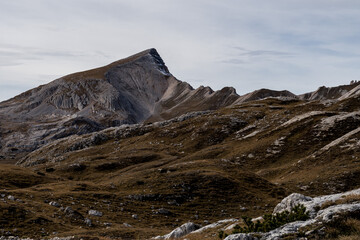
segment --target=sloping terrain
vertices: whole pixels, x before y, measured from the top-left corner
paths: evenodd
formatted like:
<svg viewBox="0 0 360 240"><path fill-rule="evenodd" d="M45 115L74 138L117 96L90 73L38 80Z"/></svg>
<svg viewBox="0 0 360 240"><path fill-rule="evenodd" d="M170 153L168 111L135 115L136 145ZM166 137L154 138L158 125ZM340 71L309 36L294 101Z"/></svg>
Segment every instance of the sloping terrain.
<svg viewBox="0 0 360 240"><path fill-rule="evenodd" d="M301 96L297 96L287 91L258 90L240 97L233 88L228 87L216 92L206 86L196 89L172 76L155 49L151 49L101 68L66 76L27 92L0 104L0 161L17 165L1 165L0 189L0 235L41 238L60 236L94 237L106 239L146 239L167 233L190 220L200 226L223 219L239 218L243 215L253 217L272 212L275 205L292 192L298 192L312 196L348 191L360 187L360 96L357 84L342 86Z"/></svg>
<svg viewBox="0 0 360 240"><path fill-rule="evenodd" d="M187 239L191 240L204 239L249 240L307 239L330 239L355 240L359 239L360 231L360 188L342 193L321 196L313 198L296 193L291 194L282 200L274 209L273 213L254 218L249 218L245 216L240 219L233 218L220 220L202 227L192 222L188 222L175 229L166 235L161 236L157 236L153 239Z"/></svg>
<svg viewBox="0 0 360 240"><path fill-rule="evenodd" d="M299 96L300 99L311 100L333 100L338 99L344 96L348 96L353 93L357 90L360 83L358 82L354 82L348 85L342 85L335 87L324 87L326 86L319 87L316 91L303 94Z"/></svg>
<svg viewBox="0 0 360 240"><path fill-rule="evenodd" d="M232 104L238 97L234 89L226 88L220 91L214 91L208 88L193 89L189 84L180 81L173 77L160 56L155 49L150 49L103 67L68 75L28 91L0 104L0 157L4 161L13 163L30 152L49 142L75 134L79 135L98 131L113 126L139 123L148 119L151 121L169 119L191 111L216 109Z"/></svg>
<svg viewBox="0 0 360 240"><path fill-rule="evenodd" d="M264 99L270 97L280 97L292 99L296 99L299 97L294 94L286 90L282 91L278 91L267 89L259 89L261 90L256 90L250 93L244 94L246 95L241 96L236 100L234 104L238 104L246 102Z"/></svg>
<svg viewBox="0 0 360 240"><path fill-rule="evenodd" d="M95 133L66 137L35 150L17 163L26 170L53 181L24 188L14 188L2 191L6 196L11 195L27 204L5 200L22 208L25 214L21 226L17 227L18 234L24 236L38 236L37 228L28 228L30 219L42 217L38 229L46 229L44 235L51 236L54 230L58 235L111 236L125 239L144 238L164 234L190 220L200 225L222 219L246 215L254 217L269 212L284 197L294 191L313 196L350 190L359 187L360 155L358 150L360 114L360 105L358 99L349 99L333 103L287 99L268 98L263 100L230 106L219 110L190 113L167 121L112 127ZM66 215L66 206L79 214L75 220ZM89 215L89 210L101 211L102 217ZM59 203L58 207L48 205L50 201ZM92 225L87 225L85 219L89 219ZM7 226L5 231L11 231L11 227Z"/></svg>

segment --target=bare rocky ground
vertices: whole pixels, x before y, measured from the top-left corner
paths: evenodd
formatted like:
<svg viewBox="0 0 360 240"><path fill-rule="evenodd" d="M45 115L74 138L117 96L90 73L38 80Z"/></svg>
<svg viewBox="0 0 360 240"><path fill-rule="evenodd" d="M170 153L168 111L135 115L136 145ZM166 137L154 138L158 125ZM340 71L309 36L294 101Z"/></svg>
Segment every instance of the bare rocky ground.
<svg viewBox="0 0 360 240"><path fill-rule="evenodd" d="M72 237L80 239L146 239L167 234L187 222L192 222L194 228L208 226L215 223L217 227L234 223L244 215L255 218L267 213L272 213L275 206L293 192L313 197L351 191L360 187L360 129L360 98L357 85L346 85L333 88L321 88L314 92L299 97L286 92L260 90L246 96L238 96L231 87L215 92L205 87L194 89L170 75L163 62L150 50L109 66L65 77L52 83L74 84L80 88L90 79L103 80L105 85L133 98L154 100L148 106L131 106L131 111L118 101L113 105L105 99L104 104L88 89L77 96L86 95L87 102L81 106L74 102L78 97L58 97L64 92L54 90L53 95L46 93L49 86L42 86L0 104L1 163L0 172L0 234L5 239L15 236L22 238L51 239L58 237ZM123 79L129 66L132 70L127 86L146 80L148 89L157 81L163 81L167 87L153 90L150 97L142 90L140 94L132 88L110 84L112 78L106 78L106 73L113 73ZM354 235L358 229L338 233L335 226L329 225L323 236L314 232L308 239L335 239L343 234ZM217 239L217 228L208 227L206 231L184 237L191 239ZM149 75L145 76L136 70L145 60ZM41 112L53 107L54 115L44 118ZM36 101L40 93L44 93L44 100ZM78 85L80 75L85 81Z"/></svg>
<svg viewBox="0 0 360 240"><path fill-rule="evenodd" d="M329 231L332 225L339 224L344 224L342 233L344 236L347 227L357 229L351 232L351 239L359 238L360 222L359 216L360 212L360 189L356 189L348 192L322 196L313 198L296 193L294 193L283 199L274 209L273 214L289 211L296 206L300 204L304 206L309 215L309 220L291 222L268 232L236 233L231 232L236 225L244 225L244 222L238 219L226 219L201 227L191 222L186 223L175 229L166 235L154 237L153 239L197 239L202 238L206 239L213 238L219 234L215 234L221 231L227 235L226 240L259 240L294 239L303 239L322 238L327 239L331 238ZM252 222L264 221L264 217L252 218ZM346 226L343 222L351 219L350 226Z"/></svg>

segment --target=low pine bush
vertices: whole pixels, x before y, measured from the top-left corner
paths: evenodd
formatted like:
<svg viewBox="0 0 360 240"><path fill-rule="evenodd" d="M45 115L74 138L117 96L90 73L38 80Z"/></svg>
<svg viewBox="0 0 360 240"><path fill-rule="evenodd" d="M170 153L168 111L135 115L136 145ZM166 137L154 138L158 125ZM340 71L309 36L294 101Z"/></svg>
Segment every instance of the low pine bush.
<svg viewBox="0 0 360 240"><path fill-rule="evenodd" d="M303 205L297 205L290 211L285 211L278 213L274 215L268 214L264 215L264 219L262 222L258 221L256 223L252 222L250 217L244 216L242 218L246 226L243 227L236 225L233 230L233 234L239 233L262 232L267 232L277 228L287 223L298 221L304 221L309 218L309 214L306 209Z"/></svg>
<svg viewBox="0 0 360 240"><path fill-rule="evenodd" d="M221 230L221 231L218 232L218 236L221 240L222 239L228 236L228 234L224 233L225 232Z"/></svg>

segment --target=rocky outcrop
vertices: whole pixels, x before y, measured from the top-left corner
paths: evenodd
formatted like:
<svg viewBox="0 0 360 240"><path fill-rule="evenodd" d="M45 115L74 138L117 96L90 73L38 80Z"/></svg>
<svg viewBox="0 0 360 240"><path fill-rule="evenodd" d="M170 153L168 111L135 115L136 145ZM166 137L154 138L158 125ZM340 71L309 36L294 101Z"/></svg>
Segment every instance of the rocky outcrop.
<svg viewBox="0 0 360 240"><path fill-rule="evenodd" d="M327 87L323 86L318 88L316 91L307 93L300 95L299 96L300 99L305 100L334 100L338 99L341 100L355 94L359 89L359 83L354 83L352 84L346 85L342 85L335 87Z"/></svg>
<svg viewBox="0 0 360 240"><path fill-rule="evenodd" d="M103 213L102 215L102 212L95 210L89 210L88 213L88 215L97 216L98 217L102 217Z"/></svg>
<svg viewBox="0 0 360 240"><path fill-rule="evenodd" d="M313 198L302 195L303 194L294 193L283 199L274 209L273 214L280 213L284 211L289 211L295 206L300 204L305 206L310 215L310 219L305 221L298 221L289 223L266 233L255 233L245 234L243 233L230 235L224 240L241 240L245 239L254 240L258 239L263 240L277 240L289 235L298 233L300 229L307 227L310 229L312 225L318 230L322 224L328 223L342 216L353 213L360 213L360 203L355 201L356 202L345 204L338 204L335 202L348 196L360 196L360 189L355 190L342 193L322 196ZM319 209L326 204L331 204L320 210ZM306 233L310 234L311 230ZM255 236L262 236L258 238Z"/></svg>
<svg viewBox="0 0 360 240"><path fill-rule="evenodd" d="M168 87L168 80L171 76L165 64L155 49L150 49L143 52L101 68L73 74L57 79L50 83L28 91L14 98L2 103L0 113L5 112L14 118L22 118L24 117L37 119L41 117L53 118L74 114L96 120L100 123L105 114L109 118L120 121L124 121L135 123L143 120L150 116L153 110L154 105L163 95Z"/></svg>
<svg viewBox="0 0 360 240"><path fill-rule="evenodd" d="M322 196L313 198L302 195L303 194L294 193L283 199L274 209L273 214L279 213L283 211L288 210L288 211L296 205L301 204L305 206L310 215L314 217L317 213L316 209L320 208L324 203L330 202L334 202L338 200L347 196L354 195L360 195L360 189L356 189L356 190L349 191L347 192L329 195Z"/></svg>
<svg viewBox="0 0 360 240"><path fill-rule="evenodd" d="M188 222L175 229L168 234L167 234L163 236L158 236L153 239L174 239L182 237L194 231L199 228L199 225L195 224L191 222Z"/></svg>
<svg viewBox="0 0 360 240"><path fill-rule="evenodd" d="M246 102L258 100L267 98L271 97L276 98L298 99L298 96L286 90L280 91L273 90L267 89L260 89L247 94L241 96L236 100L235 104L238 104Z"/></svg>
<svg viewBox="0 0 360 240"><path fill-rule="evenodd" d="M274 209L273 214L280 213L284 211L289 211L297 205L302 204L306 202L314 200L311 197L305 196L301 194L297 193L294 193L290 195L282 200Z"/></svg>
<svg viewBox="0 0 360 240"><path fill-rule="evenodd" d="M214 223L206 225L207 226L202 227L199 229L191 233L201 233L207 230L217 228L224 225L224 224L233 223L231 222L236 222L239 220L237 219L225 219Z"/></svg>
<svg viewBox="0 0 360 240"><path fill-rule="evenodd" d="M310 218L305 221L298 221L289 223L265 233L244 233L232 234L226 237L225 240L279 240L283 237L298 233L300 229L313 226L317 229L323 224L328 223L341 216L345 216L352 213L360 213L360 203L356 202L344 204L338 204L335 202L348 196L360 196L360 189L354 190L343 193L321 196L312 198L298 193L294 193L283 199L274 209L273 214L280 213L284 211L289 211L297 205L304 205L309 213ZM219 227L224 227L224 224L239 221L236 219L227 219L225 220L221 220L217 222L198 229L196 230L193 223L186 223L172 231L172 232L166 235L157 237L154 239L174 239L182 237L188 234L200 233L210 229L219 229ZM319 210L323 205L333 203L323 209ZM225 230L229 230L228 226ZM308 231L309 235L312 231Z"/></svg>
<svg viewBox="0 0 360 240"><path fill-rule="evenodd" d="M258 238L256 237L251 236L253 235L242 233L238 233L240 234L235 234L229 235L229 236L224 239L226 240L258 240Z"/></svg>
<svg viewBox="0 0 360 240"><path fill-rule="evenodd" d="M168 89L160 100L156 104L154 114L147 120L152 122L159 121L172 118L177 116L181 113L196 111L216 110L222 107L228 106L234 103L239 97L236 93L235 89L230 87L226 87L218 91L214 91L209 87L200 86L199 88L193 89L190 85L185 82L182 82L175 79L170 79L170 84Z"/></svg>

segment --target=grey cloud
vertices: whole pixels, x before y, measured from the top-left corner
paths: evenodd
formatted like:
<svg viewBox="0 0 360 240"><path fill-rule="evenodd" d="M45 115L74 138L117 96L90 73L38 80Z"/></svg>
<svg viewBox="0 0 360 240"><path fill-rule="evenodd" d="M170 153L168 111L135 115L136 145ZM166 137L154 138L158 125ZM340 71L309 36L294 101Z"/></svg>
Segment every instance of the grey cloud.
<svg viewBox="0 0 360 240"><path fill-rule="evenodd" d="M87 55L85 53L77 52L58 51L45 50L38 49L40 50L36 50L32 52L29 53L37 56L41 56L48 57L48 56L55 57L82 57Z"/></svg>
<svg viewBox="0 0 360 240"><path fill-rule="evenodd" d="M15 66L23 64L21 62L17 62L5 59L1 59L0 57L0 67L4 67Z"/></svg>
<svg viewBox="0 0 360 240"><path fill-rule="evenodd" d="M234 49L240 50L242 53L237 54L240 56L275 56L286 57L290 57L295 56L295 54L290 52L279 51L269 50L248 50L244 48L240 47L234 47Z"/></svg>
<svg viewBox="0 0 360 240"><path fill-rule="evenodd" d="M259 57L266 60L273 60L277 58L286 58L295 56L296 54L289 52L280 51L268 50L249 50L245 48L241 47L234 47L232 48L239 51L232 54L234 55L232 56L227 59L220 61L221 63L228 64L245 64L250 63L252 62L252 58L257 61Z"/></svg>
<svg viewBox="0 0 360 240"><path fill-rule="evenodd" d="M260 50L256 50L254 51L250 51L240 54L242 56L264 56L262 55L271 56L293 56L293 54L292 53L276 51Z"/></svg>
<svg viewBox="0 0 360 240"><path fill-rule="evenodd" d="M312 52L315 53L323 55L334 56L332 57L350 58L355 58L360 57L360 54L359 54L352 52L339 51L323 47L317 47L315 48L311 48Z"/></svg>
<svg viewBox="0 0 360 240"><path fill-rule="evenodd" d="M70 51L53 50L38 48L22 46L5 44L0 44L0 66L12 66L24 64L25 61L34 60L41 60L46 59L50 57L61 58L73 58L80 57L99 56L108 58L109 56L99 51L88 52Z"/></svg>
<svg viewBox="0 0 360 240"><path fill-rule="evenodd" d="M221 63L230 64L247 64L248 62L241 59L235 58L230 58L232 59L228 59L220 61Z"/></svg>

